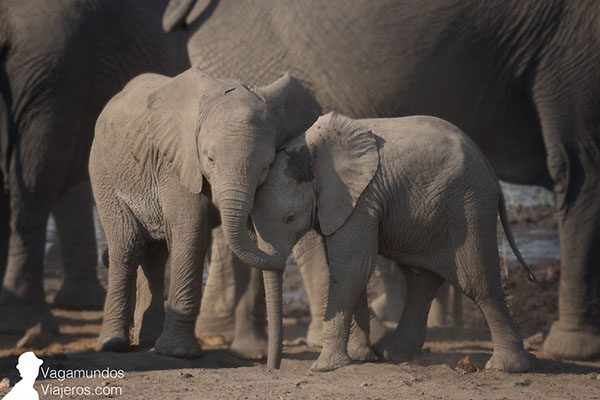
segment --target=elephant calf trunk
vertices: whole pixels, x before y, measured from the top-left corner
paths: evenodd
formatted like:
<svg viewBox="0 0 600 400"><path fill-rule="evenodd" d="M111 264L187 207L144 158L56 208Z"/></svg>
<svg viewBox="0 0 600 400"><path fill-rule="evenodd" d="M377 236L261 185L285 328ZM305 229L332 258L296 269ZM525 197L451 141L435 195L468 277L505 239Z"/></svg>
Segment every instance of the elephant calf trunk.
<svg viewBox="0 0 600 400"><path fill-rule="evenodd" d="M268 347L267 368L279 369L281 360L283 334L282 321L282 289L283 271L263 271L267 310L268 324Z"/></svg>

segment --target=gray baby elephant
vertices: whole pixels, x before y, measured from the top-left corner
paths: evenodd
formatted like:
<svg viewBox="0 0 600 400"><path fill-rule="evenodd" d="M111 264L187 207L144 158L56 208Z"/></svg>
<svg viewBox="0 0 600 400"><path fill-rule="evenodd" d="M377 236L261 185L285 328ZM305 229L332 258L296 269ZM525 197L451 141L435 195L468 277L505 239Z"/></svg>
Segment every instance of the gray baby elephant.
<svg viewBox="0 0 600 400"><path fill-rule="evenodd" d="M155 74L144 74L137 77L109 102L98 119L89 162L90 175L99 215L107 238L110 260L108 291L98 349L105 351L126 351L129 345L129 329L130 292L136 280L136 271L139 264L148 282L151 297L141 319L150 330L143 334L159 353L179 357L196 357L202 353L194 334L194 323L200 307L203 264L212 229L221 219L231 247L240 253L251 244L243 259L252 265L265 271L265 291L268 298L278 298L282 294L272 294L280 279L269 278L285 268L285 259L252 252L256 247L248 236L247 219L255 189L265 178L279 141L283 141L293 115L287 113L286 102L303 89L287 74L269 85L251 90L237 81L213 78L194 67L173 78ZM167 307L165 313L163 293L164 265L170 255L171 277ZM274 322L282 317L272 315L275 311L267 300L267 313ZM268 336L276 338L282 330L269 324L276 331ZM244 229L235 232L237 219ZM211 200L219 207L219 215Z"/></svg>
<svg viewBox="0 0 600 400"><path fill-rule="evenodd" d="M379 344L378 352L394 362L410 359L421 349L424 342L428 310L437 290L445 279L475 301L482 311L490 328L494 346L493 354L485 367L508 372L524 372L532 369L535 358L524 350L522 340L513 323L505 304L501 284L496 230L498 212L511 247L531 279L535 279L519 253L509 228L501 189L492 169L475 144L455 126L437 118L422 116L388 119L355 120L331 113L319 118L309 130L278 152L263 186L258 189L251 215L257 232L259 247L269 255L287 256L296 241L309 229L316 227L325 237L331 274L327 309L323 329L323 350L312 368L315 372L332 370L350 363L347 346L352 315L356 309L355 322L367 329L360 313L367 283L378 254L397 261L407 278L407 304L395 332L388 334Z"/></svg>

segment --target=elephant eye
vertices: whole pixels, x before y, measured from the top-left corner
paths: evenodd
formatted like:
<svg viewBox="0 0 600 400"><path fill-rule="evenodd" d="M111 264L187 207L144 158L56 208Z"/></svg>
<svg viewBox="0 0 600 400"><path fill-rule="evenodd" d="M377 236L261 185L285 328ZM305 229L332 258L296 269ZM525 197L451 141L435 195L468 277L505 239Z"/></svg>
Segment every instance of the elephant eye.
<svg viewBox="0 0 600 400"><path fill-rule="evenodd" d="M215 164L214 157L212 155L208 155L207 158L210 164L214 165Z"/></svg>
<svg viewBox="0 0 600 400"><path fill-rule="evenodd" d="M296 217L294 216L296 215L288 215L285 219L285 223L288 224L290 224L294 222Z"/></svg>

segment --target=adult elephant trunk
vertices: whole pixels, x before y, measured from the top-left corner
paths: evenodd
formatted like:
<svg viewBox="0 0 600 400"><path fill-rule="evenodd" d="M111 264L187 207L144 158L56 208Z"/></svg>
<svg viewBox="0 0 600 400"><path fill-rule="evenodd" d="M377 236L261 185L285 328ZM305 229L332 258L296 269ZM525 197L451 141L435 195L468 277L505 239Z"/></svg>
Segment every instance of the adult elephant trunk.
<svg viewBox="0 0 600 400"><path fill-rule="evenodd" d="M250 193L242 192L241 198L239 191L235 191L235 196L221 196L219 202L222 226L229 245L232 250L243 262L263 270L282 270L285 266L285 258L275 255L269 255L260 250L254 241L252 241L249 235L248 221L249 213L252 203L252 197Z"/></svg>

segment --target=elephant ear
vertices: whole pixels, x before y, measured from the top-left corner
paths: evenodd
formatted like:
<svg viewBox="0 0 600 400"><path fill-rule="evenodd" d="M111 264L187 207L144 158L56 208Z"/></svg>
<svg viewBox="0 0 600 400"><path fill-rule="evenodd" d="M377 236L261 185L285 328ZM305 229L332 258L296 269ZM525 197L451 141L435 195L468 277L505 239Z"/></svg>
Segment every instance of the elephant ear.
<svg viewBox="0 0 600 400"><path fill-rule="evenodd" d="M163 16L162 23L163 29L167 32L172 32L181 29L185 29L185 26L193 21L206 11L210 7L214 0L170 0Z"/></svg>
<svg viewBox="0 0 600 400"><path fill-rule="evenodd" d="M305 132L315 121L321 113L321 107L307 89L296 79L288 73L287 73L269 85L261 87L255 89L255 92L265 99L268 104L278 109L280 114L280 126L276 142L276 146L279 148Z"/></svg>
<svg viewBox="0 0 600 400"><path fill-rule="evenodd" d="M317 185L317 200L318 218L321 231L324 235L330 235L339 229L345 222L353 210L359 198L374 176L379 166L379 155L376 139L372 132L360 122L335 113L330 113L319 118L306 134L306 142L313 159L313 171Z"/></svg>
<svg viewBox="0 0 600 400"><path fill-rule="evenodd" d="M173 167L183 185L193 193L201 193L203 179L199 155L199 144L198 140L201 116L200 103L206 80L211 79L196 68L193 68L171 79L167 83L150 93L147 98L148 116L148 136L158 150Z"/></svg>

